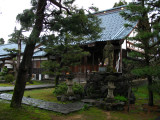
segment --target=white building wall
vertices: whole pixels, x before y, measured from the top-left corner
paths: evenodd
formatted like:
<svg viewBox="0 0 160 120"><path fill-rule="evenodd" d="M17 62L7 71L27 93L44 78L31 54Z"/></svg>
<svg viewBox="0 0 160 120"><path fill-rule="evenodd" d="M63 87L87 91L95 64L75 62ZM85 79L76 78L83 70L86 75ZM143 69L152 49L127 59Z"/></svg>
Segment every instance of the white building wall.
<svg viewBox="0 0 160 120"><path fill-rule="evenodd" d="M126 46L127 42L126 44L126 40L125 39L122 45L122 49L127 49Z"/></svg>
<svg viewBox="0 0 160 120"><path fill-rule="evenodd" d="M8 68L13 68L13 65L9 64L5 64L4 66L6 66Z"/></svg>

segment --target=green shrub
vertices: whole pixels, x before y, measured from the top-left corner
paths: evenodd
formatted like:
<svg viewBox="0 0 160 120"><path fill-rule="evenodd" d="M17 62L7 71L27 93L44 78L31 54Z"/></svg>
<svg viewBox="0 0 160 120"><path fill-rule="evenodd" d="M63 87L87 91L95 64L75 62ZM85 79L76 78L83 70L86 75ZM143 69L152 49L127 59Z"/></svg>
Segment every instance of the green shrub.
<svg viewBox="0 0 160 120"><path fill-rule="evenodd" d="M83 110L85 110L83 111L89 110L89 106L86 104L85 103L82 109Z"/></svg>
<svg viewBox="0 0 160 120"><path fill-rule="evenodd" d="M1 74L2 76L6 76L8 72L8 68L7 67L3 67Z"/></svg>
<svg viewBox="0 0 160 120"><path fill-rule="evenodd" d="M2 74L4 73L0 72L0 76L4 75Z"/></svg>
<svg viewBox="0 0 160 120"><path fill-rule="evenodd" d="M67 84L65 83L61 83L63 84L59 84L55 89L53 92L53 93L55 96L65 94L67 93Z"/></svg>
<svg viewBox="0 0 160 120"><path fill-rule="evenodd" d="M60 95L66 94L67 92L67 90L68 88L66 83L61 83L63 84L60 84L57 86L53 92L53 93L55 96ZM76 94L82 95L84 91L83 86L79 84L74 84L72 88L75 95Z"/></svg>
<svg viewBox="0 0 160 120"><path fill-rule="evenodd" d="M72 88L75 95L76 94L82 95L84 93L84 89L82 85L78 84L75 83Z"/></svg>
<svg viewBox="0 0 160 120"><path fill-rule="evenodd" d="M14 77L12 74L7 74L6 76L5 74L4 80L9 83L14 81L15 78Z"/></svg>
<svg viewBox="0 0 160 120"><path fill-rule="evenodd" d="M115 99L118 101L126 102L127 100L127 98L123 96L117 95L119 96L115 96Z"/></svg>
<svg viewBox="0 0 160 120"><path fill-rule="evenodd" d="M150 85L150 89L156 93L160 95L160 81L158 79L155 81L154 82L152 85L151 87Z"/></svg>

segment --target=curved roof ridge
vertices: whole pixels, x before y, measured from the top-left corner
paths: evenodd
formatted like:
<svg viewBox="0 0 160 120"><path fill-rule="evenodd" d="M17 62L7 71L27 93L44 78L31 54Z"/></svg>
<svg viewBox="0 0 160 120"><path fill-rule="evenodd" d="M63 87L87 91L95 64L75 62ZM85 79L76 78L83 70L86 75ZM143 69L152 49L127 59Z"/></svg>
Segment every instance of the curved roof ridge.
<svg viewBox="0 0 160 120"><path fill-rule="evenodd" d="M119 10L121 8L126 7L128 5L123 5L121 6L120 6L108 9L100 11L94 13L92 14L97 14L106 12L114 10L118 9L117 10Z"/></svg>

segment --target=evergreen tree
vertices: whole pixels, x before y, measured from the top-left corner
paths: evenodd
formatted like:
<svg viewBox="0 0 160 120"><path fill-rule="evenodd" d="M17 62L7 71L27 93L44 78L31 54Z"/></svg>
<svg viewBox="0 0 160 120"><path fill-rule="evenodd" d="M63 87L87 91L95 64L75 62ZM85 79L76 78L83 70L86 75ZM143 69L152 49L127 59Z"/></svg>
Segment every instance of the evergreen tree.
<svg viewBox="0 0 160 120"><path fill-rule="evenodd" d="M59 82L59 79L60 75L65 75L65 73L71 73L71 67L74 66L79 65L82 58L83 57L89 54L88 52L83 51L83 49L81 49L79 45L73 45L66 43L68 44L52 45L48 45L45 51L51 55L55 57L55 60L44 61L42 64L42 65L45 69L45 73L55 75L55 85L57 86Z"/></svg>
<svg viewBox="0 0 160 120"><path fill-rule="evenodd" d="M130 4L125 8L129 11L124 11L124 12L120 14L126 19L130 21L134 22L138 21L138 24L135 30L138 33L133 37L128 38L129 40L133 40L135 43L135 47L138 47L142 49L142 51L140 52L131 52L130 55L131 56L135 58L139 59L139 61L132 70L132 74L142 77L146 77L148 81L148 92L149 96L148 105L151 106L154 104L153 101L153 91L150 89L153 83L153 76L157 76L160 72L160 66L157 66L156 62L157 60L157 56L159 52L160 45L159 32L160 28L159 17L159 11L158 13L159 7L156 5L159 4L159 1L151 0L150 1L146 0L142 0L138 3L132 3ZM132 27L132 25L126 24L125 23L125 27ZM157 12L156 13L156 14L153 13Z"/></svg>
<svg viewBox="0 0 160 120"><path fill-rule="evenodd" d="M26 37L21 33L23 32L21 27L20 31L19 29L18 31L16 27L15 26L14 31L13 33L8 36L11 37L8 41L10 43L14 43L18 44L19 41L26 42L24 41L28 38Z"/></svg>
<svg viewBox="0 0 160 120"><path fill-rule="evenodd" d="M99 33L101 29L97 26L99 26L99 20L94 16L89 13L88 15L83 14L85 13L83 9L77 9L77 7L73 5L74 0L31 0L32 6L34 6L30 9L24 10L22 14L17 15L17 20L19 20L21 25L24 30L31 30L31 33L29 37L26 42L26 46L24 52L22 61L20 64L17 77L14 91L11 103L11 107L20 107L22 99L24 92L28 72L30 64L31 64L32 58L36 43L40 41L39 37L40 37L42 30L44 35L56 38L59 36L62 36L57 39L63 43L64 42L65 42L63 37L70 36L72 36L69 38L73 38L75 39L70 39L70 43L73 42L71 43L77 42L74 40L79 40L81 39L88 38L91 40L97 38ZM60 42L57 43L58 46ZM48 41L43 41L46 42Z"/></svg>
<svg viewBox="0 0 160 120"><path fill-rule="evenodd" d="M4 39L2 38L0 38L0 45L5 43Z"/></svg>
<svg viewBox="0 0 160 120"><path fill-rule="evenodd" d="M124 0L119 0L118 4L117 2L116 2L113 7L113 8L116 7L124 5L127 5L127 2Z"/></svg>
<svg viewBox="0 0 160 120"><path fill-rule="evenodd" d="M45 73L56 75L55 80L55 85L58 85L59 75L63 72L71 72L70 67L73 66L78 65L76 64L80 63L80 59L84 56L88 54L88 53L82 50L79 45L84 42L97 39L99 37L98 34L101 30L98 26L98 25L100 22L97 18L97 17L93 15L88 11L89 12L87 16L86 17L85 13L83 9L79 9L81 10L77 10L69 17L65 17L64 15L56 17L55 17L53 21L56 22L56 26L51 26L51 30L55 31L58 36L51 34L53 35L46 37L50 39L50 43L49 44L43 41L45 44L46 48L46 52L50 54L51 55L56 56L57 60L53 61L46 61L42 64L46 71L47 70Z"/></svg>

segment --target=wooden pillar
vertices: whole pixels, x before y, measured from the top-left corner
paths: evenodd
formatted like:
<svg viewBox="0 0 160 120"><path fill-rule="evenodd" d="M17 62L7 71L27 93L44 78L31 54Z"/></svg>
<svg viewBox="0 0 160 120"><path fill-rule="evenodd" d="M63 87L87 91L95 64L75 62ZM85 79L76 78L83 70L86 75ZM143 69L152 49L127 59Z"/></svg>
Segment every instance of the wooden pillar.
<svg viewBox="0 0 160 120"><path fill-rule="evenodd" d="M118 72L122 72L122 45L121 43L120 52L120 65L119 68L120 66L120 71Z"/></svg>
<svg viewBox="0 0 160 120"><path fill-rule="evenodd" d="M94 71L94 52L93 50L92 62L92 71Z"/></svg>
<svg viewBox="0 0 160 120"><path fill-rule="evenodd" d="M87 79L87 56L85 56L84 59L84 70L85 76Z"/></svg>

